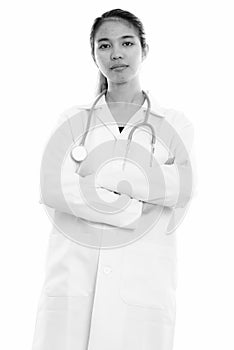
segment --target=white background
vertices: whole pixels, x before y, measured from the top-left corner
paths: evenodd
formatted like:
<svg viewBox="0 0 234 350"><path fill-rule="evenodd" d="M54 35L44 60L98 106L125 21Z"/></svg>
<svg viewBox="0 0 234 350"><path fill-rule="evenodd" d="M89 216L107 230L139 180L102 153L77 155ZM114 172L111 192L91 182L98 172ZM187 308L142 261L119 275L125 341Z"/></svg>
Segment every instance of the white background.
<svg viewBox="0 0 234 350"><path fill-rule="evenodd" d="M160 104L183 111L194 124L198 179L198 192L183 223L177 232L179 239L179 277L177 295L177 318L174 350L234 349L233 329L234 296L233 271L234 262L233 197L233 158L234 113L233 101L234 73L233 34L234 30L232 3L227 1L189 0L172 1L166 0L148 2L142 1L82 1L82 9L77 1L67 0L8 1L0 8L1 54L1 138L1 225L0 263L1 273L1 299L0 311L1 331L0 349L31 349L38 301L43 281L47 246L51 224L39 200L39 178L41 157L49 136L61 112L68 107L89 102L93 99L97 73L97 69L91 58L89 42L89 34L93 20L104 12L118 7L132 12L144 22L150 51L141 73L142 85L151 91Z"/></svg>

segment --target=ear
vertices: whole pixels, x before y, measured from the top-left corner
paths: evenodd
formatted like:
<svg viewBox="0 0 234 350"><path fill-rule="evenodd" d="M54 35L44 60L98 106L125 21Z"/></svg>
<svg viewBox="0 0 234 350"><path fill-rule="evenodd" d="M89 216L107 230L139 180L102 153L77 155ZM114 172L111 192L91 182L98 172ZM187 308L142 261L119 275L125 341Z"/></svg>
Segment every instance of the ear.
<svg viewBox="0 0 234 350"><path fill-rule="evenodd" d="M142 51L142 61L147 57L149 50L149 46L147 43L146 46Z"/></svg>

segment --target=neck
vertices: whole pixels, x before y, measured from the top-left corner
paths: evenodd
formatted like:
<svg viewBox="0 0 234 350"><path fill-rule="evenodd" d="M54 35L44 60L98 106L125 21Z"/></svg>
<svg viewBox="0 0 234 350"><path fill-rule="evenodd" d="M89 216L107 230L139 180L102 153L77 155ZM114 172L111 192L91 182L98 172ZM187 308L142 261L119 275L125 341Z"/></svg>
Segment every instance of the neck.
<svg viewBox="0 0 234 350"><path fill-rule="evenodd" d="M139 81L134 81L134 78L133 80L127 83L120 84L116 84L108 81L108 86L107 95L111 101L116 102L124 102L131 103L135 100L133 99L141 98L142 93L142 89L140 85Z"/></svg>

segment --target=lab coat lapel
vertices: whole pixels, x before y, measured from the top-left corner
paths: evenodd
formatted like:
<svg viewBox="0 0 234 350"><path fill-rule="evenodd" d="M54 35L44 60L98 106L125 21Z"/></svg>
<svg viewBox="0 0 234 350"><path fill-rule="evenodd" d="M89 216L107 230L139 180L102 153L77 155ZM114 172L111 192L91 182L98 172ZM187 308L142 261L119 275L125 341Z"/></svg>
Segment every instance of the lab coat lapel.
<svg viewBox="0 0 234 350"><path fill-rule="evenodd" d="M99 100L96 105L94 109L96 112L100 121L108 125L110 129L111 126L111 130L115 135L117 137L125 135L128 129L136 124L141 122L144 121L146 111L148 106L146 98L140 109L131 117L123 130L120 135L117 123L110 110L107 103L106 102L105 95L103 95ZM155 116L160 118L164 118L165 116L163 109L160 107L158 103L147 89L146 92L148 95L150 100L151 106L151 115L155 115Z"/></svg>

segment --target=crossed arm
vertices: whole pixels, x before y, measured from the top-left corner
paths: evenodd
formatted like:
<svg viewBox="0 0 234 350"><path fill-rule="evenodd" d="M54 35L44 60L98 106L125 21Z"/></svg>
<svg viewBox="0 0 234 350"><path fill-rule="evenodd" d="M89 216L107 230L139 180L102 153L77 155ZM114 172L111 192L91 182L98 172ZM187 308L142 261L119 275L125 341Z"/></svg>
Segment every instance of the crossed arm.
<svg viewBox="0 0 234 350"><path fill-rule="evenodd" d="M139 172L135 171L131 164L126 164L124 171L119 163L118 165L107 167L100 173L97 179L97 183L102 187L122 194L126 194L133 198L148 204L165 206L170 207L185 207L191 198L193 193L193 187L194 183L193 178L194 159L191 151L193 140L193 127L191 123L186 123L179 131L174 133L174 136L171 141L170 150L174 157L170 159L163 164L155 163L153 167L146 165L144 169L147 175L147 181ZM126 186L126 183L119 183L119 179L124 179L133 186Z"/></svg>
<svg viewBox="0 0 234 350"><path fill-rule="evenodd" d="M163 164L158 164L152 168L144 168L147 175L147 181L135 172L133 174L130 167L125 166L124 177L130 183L134 180L134 185L130 192L128 186L119 186L119 180L123 178L123 174L120 169L113 167L108 169L97 177L93 174L89 174L85 176L81 176L75 173L74 165L68 155L67 169L64 161L65 155L71 144L72 140L71 133L68 122L64 121L52 136L47 146L43 156L41 168L41 202L48 206L57 210L89 221L102 223L114 226L123 226L129 229L135 229L137 226L137 220L141 217L143 204L168 206L169 207L184 207L190 199L192 194L192 161L190 155L193 139L193 126L189 123L180 128L179 132L175 134L171 141L170 150L174 156L172 162L170 160ZM150 182L150 191L148 194L148 185ZM124 207L123 203L128 203Z"/></svg>
<svg viewBox="0 0 234 350"><path fill-rule="evenodd" d="M89 221L107 224L114 226L123 226L127 229L135 229L137 226L137 221L140 217L142 212L142 203L136 199L132 198L126 194L117 194L107 189L101 187L95 183L94 175L80 176L75 172L75 166L69 155L66 154L72 142L71 132L69 125L65 120L54 133L51 137L44 152L41 165L41 203L57 210Z"/></svg>

